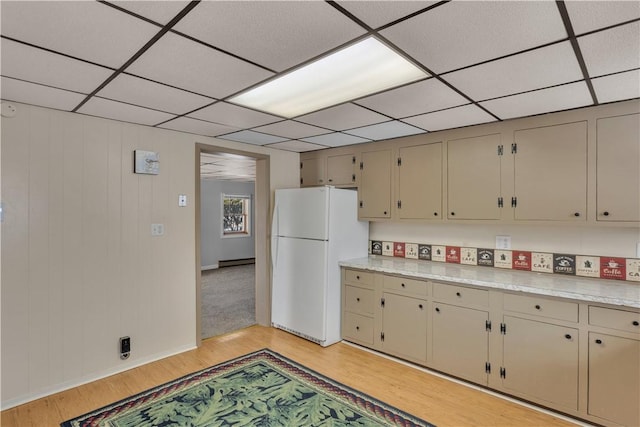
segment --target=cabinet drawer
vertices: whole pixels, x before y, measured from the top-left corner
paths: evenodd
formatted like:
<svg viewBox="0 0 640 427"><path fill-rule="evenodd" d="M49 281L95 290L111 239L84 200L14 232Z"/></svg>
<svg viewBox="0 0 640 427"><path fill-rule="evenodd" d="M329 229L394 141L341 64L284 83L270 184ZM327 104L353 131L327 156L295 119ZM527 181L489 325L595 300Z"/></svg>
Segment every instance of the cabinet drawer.
<svg viewBox="0 0 640 427"><path fill-rule="evenodd" d="M372 289L366 289L354 286L345 285L345 310L362 314L373 314L374 303L373 305L374 295Z"/></svg>
<svg viewBox="0 0 640 427"><path fill-rule="evenodd" d="M640 313L626 311L599 307L589 306L589 324L629 332L640 334Z"/></svg>
<svg viewBox="0 0 640 427"><path fill-rule="evenodd" d="M484 290L437 283L433 283L433 295L435 300L452 303L456 305L484 307L488 307L489 303L489 296L488 291Z"/></svg>
<svg viewBox="0 0 640 427"><path fill-rule="evenodd" d="M428 283L425 281L385 275L383 282L384 289L399 291L406 293L423 296L428 296Z"/></svg>
<svg viewBox="0 0 640 427"><path fill-rule="evenodd" d="M356 340L364 343L373 344L373 319L355 313L345 312L344 315L343 334L343 338Z"/></svg>
<svg viewBox="0 0 640 427"><path fill-rule="evenodd" d="M358 270L345 269L345 280L347 283L368 285L373 287L374 281L374 273L367 272Z"/></svg>
<svg viewBox="0 0 640 427"><path fill-rule="evenodd" d="M525 296L509 294L504 294L504 310L509 311L516 312L550 318L574 322L578 322L578 305L575 303L563 301L548 299L536 296Z"/></svg>

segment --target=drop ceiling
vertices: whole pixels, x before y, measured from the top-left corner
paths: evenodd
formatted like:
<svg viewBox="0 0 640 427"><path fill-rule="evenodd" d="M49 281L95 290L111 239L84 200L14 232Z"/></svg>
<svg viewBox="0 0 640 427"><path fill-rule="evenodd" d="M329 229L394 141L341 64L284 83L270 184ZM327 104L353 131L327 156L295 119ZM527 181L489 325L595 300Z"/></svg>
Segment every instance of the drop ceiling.
<svg viewBox="0 0 640 427"><path fill-rule="evenodd" d="M42 106L77 113L298 152L361 143L632 99L640 97L640 1L271 1L1 1L1 70L0 95L3 100ZM426 79L289 119L235 105L228 100L241 92L373 35L425 71Z"/></svg>

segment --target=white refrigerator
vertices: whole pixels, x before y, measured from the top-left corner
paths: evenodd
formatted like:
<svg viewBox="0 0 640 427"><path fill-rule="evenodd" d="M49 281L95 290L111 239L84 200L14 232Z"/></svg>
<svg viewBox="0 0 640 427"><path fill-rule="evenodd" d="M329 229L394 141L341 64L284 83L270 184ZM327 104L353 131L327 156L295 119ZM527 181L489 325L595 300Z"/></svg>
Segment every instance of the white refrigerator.
<svg viewBox="0 0 640 427"><path fill-rule="evenodd" d="M341 301L340 260L367 256L369 223L357 220L357 192L353 190L339 189L331 187L313 187L276 190L271 239L272 277L272 301L271 320L272 326L293 333L325 347L341 340Z"/></svg>

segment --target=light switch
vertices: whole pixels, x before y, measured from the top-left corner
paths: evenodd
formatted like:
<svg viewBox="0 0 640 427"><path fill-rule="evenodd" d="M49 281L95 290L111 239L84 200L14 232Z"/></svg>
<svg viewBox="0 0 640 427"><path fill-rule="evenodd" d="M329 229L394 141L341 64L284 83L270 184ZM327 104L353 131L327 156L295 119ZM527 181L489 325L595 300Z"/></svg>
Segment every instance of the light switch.
<svg viewBox="0 0 640 427"><path fill-rule="evenodd" d="M511 236L505 235L497 235L496 237L496 241L495 248L497 249L501 249L510 250L511 248Z"/></svg>
<svg viewBox="0 0 640 427"><path fill-rule="evenodd" d="M162 236L164 233L164 225L162 224L151 224L151 235L154 236Z"/></svg>
<svg viewBox="0 0 640 427"><path fill-rule="evenodd" d="M179 195L178 206L181 207L186 207L187 205L187 196L183 194L181 194Z"/></svg>

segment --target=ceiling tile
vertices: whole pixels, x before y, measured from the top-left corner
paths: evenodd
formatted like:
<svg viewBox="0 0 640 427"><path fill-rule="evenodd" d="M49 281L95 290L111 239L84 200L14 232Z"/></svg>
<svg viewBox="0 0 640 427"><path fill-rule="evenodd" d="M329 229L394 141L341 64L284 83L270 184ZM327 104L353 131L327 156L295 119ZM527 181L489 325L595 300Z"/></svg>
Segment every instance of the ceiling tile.
<svg viewBox="0 0 640 427"><path fill-rule="evenodd" d="M197 7L175 26L174 29L273 70L281 71L308 60L365 33L365 30L325 2L312 1L308 2L286 1L210 1L200 3Z"/></svg>
<svg viewBox="0 0 640 427"><path fill-rule="evenodd" d="M606 1L566 1L565 3L572 25L575 34L577 35L634 19L640 18L640 2L636 1L618 1L608 0Z"/></svg>
<svg viewBox="0 0 640 427"><path fill-rule="evenodd" d="M343 133L339 132L327 134L301 139L304 141L312 143L318 144L329 147L333 147L356 144L370 142L370 140L356 136Z"/></svg>
<svg viewBox="0 0 640 427"><path fill-rule="evenodd" d="M110 3L137 14L152 20L160 24L165 25L179 13L183 9L189 4L189 1L180 1L176 0L166 1L157 1L149 0L141 1L137 0L135 1L110 1Z"/></svg>
<svg viewBox="0 0 640 427"><path fill-rule="evenodd" d="M137 52L152 37L159 31L158 27L98 2L80 1L1 1L1 27L2 35L7 36L79 58L115 68L119 68Z"/></svg>
<svg viewBox="0 0 640 427"><path fill-rule="evenodd" d="M584 58L590 77L596 77L611 73L628 70L640 67L640 21L622 26L584 36L577 39Z"/></svg>
<svg viewBox="0 0 640 427"><path fill-rule="evenodd" d="M584 81L540 90L523 94L501 98L479 103L484 107L502 119L506 119L533 115L592 105L593 101L586 85Z"/></svg>
<svg viewBox="0 0 640 427"><path fill-rule="evenodd" d="M287 138L288 139L296 139L308 137L326 133L327 130L306 124L297 122L292 120L287 120L259 127L254 129L256 131L278 136Z"/></svg>
<svg viewBox="0 0 640 427"><path fill-rule="evenodd" d="M469 103L467 99L444 84L436 79L432 78L427 80L402 87L365 98L356 101L357 103L395 118L401 118L438 110Z"/></svg>
<svg viewBox="0 0 640 427"><path fill-rule="evenodd" d="M282 120L282 118L264 113L222 102L217 103L192 113L188 116L223 124L239 128L250 128Z"/></svg>
<svg viewBox="0 0 640 427"><path fill-rule="evenodd" d="M201 153L200 158L200 175L202 179L210 179L245 182L254 182L256 175L256 162L254 158L224 153L211 154L209 153Z"/></svg>
<svg viewBox="0 0 640 427"><path fill-rule="evenodd" d="M374 29L382 26L437 3L439 1L416 1L418 0L406 1L345 1L341 0L336 2L355 16Z"/></svg>
<svg viewBox="0 0 640 427"><path fill-rule="evenodd" d="M127 72L152 79L156 81L174 86L216 98L222 98L269 77L274 74L260 68L175 34L167 33L126 70Z"/></svg>
<svg viewBox="0 0 640 427"><path fill-rule="evenodd" d="M280 142L282 143L269 144L268 147L273 148L290 151L297 152L302 152L318 150L328 148L325 146L319 145L301 141L291 140L293 141Z"/></svg>
<svg viewBox="0 0 640 427"><path fill-rule="evenodd" d="M129 75L124 74L120 74L106 86L97 93L98 96L129 103L144 107L176 114L184 114L195 109L215 101L212 99L174 88Z"/></svg>
<svg viewBox="0 0 640 427"><path fill-rule="evenodd" d="M273 143L282 142L288 140L288 138L283 138L275 136L249 130L244 130L242 131L236 132L220 136L219 138L223 139L252 144L259 145L269 144Z"/></svg>
<svg viewBox="0 0 640 427"><path fill-rule="evenodd" d="M69 90L81 92L86 94L90 93L114 72L110 69L90 64L29 46L6 39L2 39L0 50L2 54L1 67L2 76L19 78L23 80Z"/></svg>
<svg viewBox="0 0 640 427"><path fill-rule="evenodd" d="M85 97L85 95L26 82L5 77L1 77L0 84L1 91L0 95L1 99L5 100L62 110L70 111L76 107Z"/></svg>
<svg viewBox="0 0 640 427"><path fill-rule="evenodd" d="M403 121L430 131L435 131L496 121L496 119L492 116L476 106L472 104L458 107L403 119Z"/></svg>
<svg viewBox="0 0 640 427"><path fill-rule="evenodd" d="M547 1L492 1L453 1L383 30L382 34L430 69L438 73L451 70L562 39L568 37L555 2Z"/></svg>
<svg viewBox="0 0 640 427"><path fill-rule="evenodd" d="M185 117L179 117L175 119L158 126L158 127L180 131L208 136L215 136L236 131L236 128L223 125Z"/></svg>
<svg viewBox="0 0 640 427"><path fill-rule="evenodd" d="M296 118L296 120L334 130L342 130L388 121L388 117L382 115L357 105L351 103L347 103L309 114Z"/></svg>
<svg viewBox="0 0 640 427"><path fill-rule="evenodd" d="M636 98L640 98L640 69L631 71L607 76L596 78L591 80L599 103L611 102Z"/></svg>
<svg viewBox="0 0 640 427"><path fill-rule="evenodd" d="M344 132L354 135L373 140L379 140L388 139L411 135L422 133L425 133L425 131L398 121L390 121L384 123L353 129Z"/></svg>
<svg viewBox="0 0 640 427"><path fill-rule="evenodd" d="M446 80L454 86L475 100L484 100L579 80L583 78L582 72L576 58L571 44L567 41L466 69L442 76Z"/></svg>
<svg viewBox="0 0 640 427"><path fill-rule="evenodd" d="M144 108L101 98L93 97L82 106L78 111L78 113L112 119L121 121L146 125L153 125L171 119L174 115Z"/></svg>

